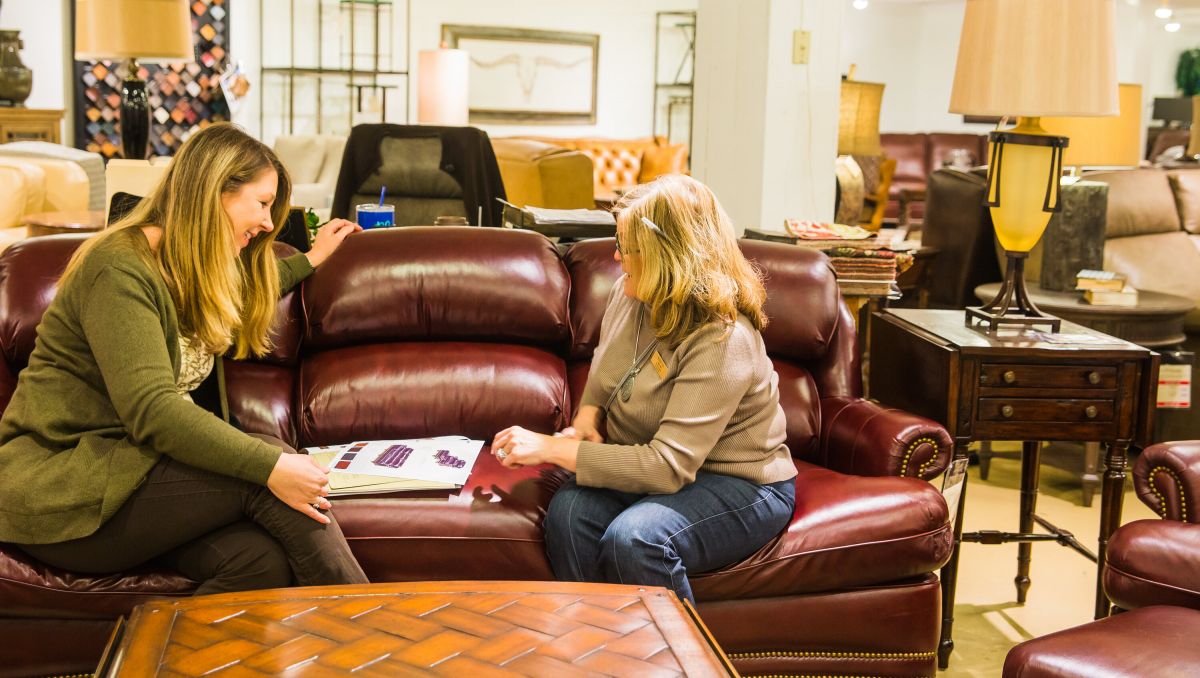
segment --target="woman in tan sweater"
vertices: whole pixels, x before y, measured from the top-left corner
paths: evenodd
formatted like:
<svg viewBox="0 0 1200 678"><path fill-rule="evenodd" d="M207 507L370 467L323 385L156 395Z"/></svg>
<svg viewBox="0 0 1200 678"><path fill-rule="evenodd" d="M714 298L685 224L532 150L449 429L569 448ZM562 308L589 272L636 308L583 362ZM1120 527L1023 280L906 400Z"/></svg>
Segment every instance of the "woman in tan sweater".
<svg viewBox="0 0 1200 678"><path fill-rule="evenodd" d="M766 294L759 275L741 254L731 222L708 187L683 175L669 175L630 191L619 204L616 259L624 272L610 295L581 406L570 428L550 437L515 426L498 433L492 451L507 467L552 463L576 474L552 498L545 523L548 556L559 579L666 586L683 598L693 599L687 573L715 570L752 554L785 527L793 511L795 468L785 441L785 418L779 403L778 382L760 333L767 321L762 309Z"/></svg>

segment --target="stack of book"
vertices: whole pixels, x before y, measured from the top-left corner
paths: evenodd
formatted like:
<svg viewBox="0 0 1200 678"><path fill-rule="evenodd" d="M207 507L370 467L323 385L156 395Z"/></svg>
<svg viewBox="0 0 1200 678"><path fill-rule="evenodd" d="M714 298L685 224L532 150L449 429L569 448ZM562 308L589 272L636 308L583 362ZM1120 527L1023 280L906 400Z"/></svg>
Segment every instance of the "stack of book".
<svg viewBox="0 0 1200 678"><path fill-rule="evenodd" d="M1138 302L1138 293L1136 289L1127 285L1125 276L1114 272L1083 269L1076 276L1076 290L1083 292L1084 298L1087 303L1098 305L1127 306L1136 306Z"/></svg>

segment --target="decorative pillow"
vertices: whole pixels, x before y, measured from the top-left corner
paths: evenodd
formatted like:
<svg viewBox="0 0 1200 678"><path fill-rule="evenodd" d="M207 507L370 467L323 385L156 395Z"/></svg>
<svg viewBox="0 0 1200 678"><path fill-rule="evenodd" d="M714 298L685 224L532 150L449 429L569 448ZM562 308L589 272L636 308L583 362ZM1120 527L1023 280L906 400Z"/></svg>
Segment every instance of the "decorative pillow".
<svg viewBox="0 0 1200 678"><path fill-rule="evenodd" d="M442 143L439 136L412 138L385 137L380 144L380 155L382 162L380 168L368 176L356 192L371 195L378 195L382 187L386 185L388 195L428 198L462 198L462 188L452 176L441 169Z"/></svg>
<svg viewBox="0 0 1200 678"><path fill-rule="evenodd" d="M648 147L643 154L639 177L639 181L644 183L664 174L687 172L688 147L686 143Z"/></svg>
<svg viewBox="0 0 1200 678"><path fill-rule="evenodd" d="M1200 234L1200 170L1181 170L1169 173L1169 178L1180 220L1184 229L1193 234Z"/></svg>
<svg viewBox="0 0 1200 678"><path fill-rule="evenodd" d="M284 165L294 184L302 184L315 182L322 168L326 152L322 138L317 136L307 135L281 135L275 140L274 149L276 154Z"/></svg>

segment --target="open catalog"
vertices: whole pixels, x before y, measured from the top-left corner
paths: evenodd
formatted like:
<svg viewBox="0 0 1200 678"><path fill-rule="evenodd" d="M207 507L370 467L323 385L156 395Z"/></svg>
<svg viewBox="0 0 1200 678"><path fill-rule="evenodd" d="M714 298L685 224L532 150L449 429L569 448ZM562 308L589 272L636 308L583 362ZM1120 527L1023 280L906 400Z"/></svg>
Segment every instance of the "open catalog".
<svg viewBox="0 0 1200 678"><path fill-rule="evenodd" d="M465 483L485 442L460 436L439 437L405 440L361 441L340 445L304 448L302 451L331 469L329 479L330 495L374 493L421 490L457 489Z"/></svg>

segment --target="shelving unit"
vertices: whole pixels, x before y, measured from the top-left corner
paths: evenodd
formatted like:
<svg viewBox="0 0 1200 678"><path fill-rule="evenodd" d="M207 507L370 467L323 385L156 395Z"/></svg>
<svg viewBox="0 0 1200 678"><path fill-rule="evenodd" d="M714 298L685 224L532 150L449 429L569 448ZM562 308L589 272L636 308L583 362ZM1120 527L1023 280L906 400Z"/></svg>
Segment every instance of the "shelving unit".
<svg viewBox="0 0 1200 678"><path fill-rule="evenodd" d="M408 51L411 20L411 0L262 0L260 10L262 75L260 122L264 140L270 141L279 134L347 134L355 124L371 122L408 122Z"/></svg>
<svg viewBox="0 0 1200 678"><path fill-rule="evenodd" d="M691 11L656 12L654 75L654 104L652 126L655 135L666 137L670 143L687 143L690 150L692 138L693 86L696 27L696 12Z"/></svg>

